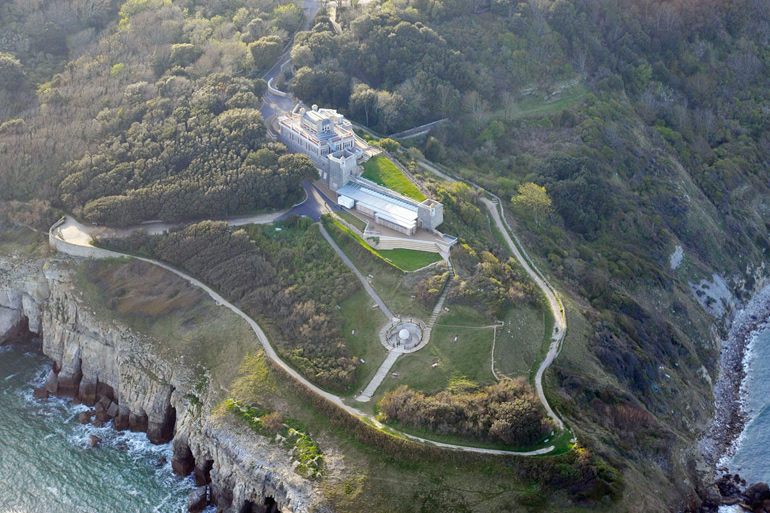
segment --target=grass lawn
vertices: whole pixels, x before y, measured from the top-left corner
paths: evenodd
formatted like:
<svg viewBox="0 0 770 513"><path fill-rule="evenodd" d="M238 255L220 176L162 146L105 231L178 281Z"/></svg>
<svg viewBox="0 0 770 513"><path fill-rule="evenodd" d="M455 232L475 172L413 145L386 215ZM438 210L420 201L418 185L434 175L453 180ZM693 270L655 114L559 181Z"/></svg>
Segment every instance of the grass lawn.
<svg viewBox="0 0 770 513"><path fill-rule="evenodd" d="M496 382L491 372L491 351L493 339L493 329L489 327L492 323L485 319L470 307L460 306L450 306L450 312L445 312L438 320L433 329L429 345L420 351L402 356L396 362L391 372L399 373L395 379L391 374L385 380L378 391L377 400L385 391L392 390L403 384L427 392L447 387L452 379L463 376L472 381L482 384L490 384ZM438 363L437 367L433 367L433 363Z"/></svg>
<svg viewBox="0 0 770 513"><path fill-rule="evenodd" d="M350 396L356 394L368 384L387 355L386 351L379 341L379 330L388 321L381 310L372 308L372 300L366 292L361 289L343 301L340 305L343 318L343 334L353 357L365 360L365 364L359 365L355 384L352 388Z"/></svg>
<svg viewBox="0 0 770 513"><path fill-rule="evenodd" d="M343 219L343 220L359 229L363 233L366 227L366 222L365 222L350 212L346 211L337 212L335 213Z"/></svg>
<svg viewBox="0 0 770 513"><path fill-rule="evenodd" d="M380 155L369 160L363 165L364 169L363 177L388 188L418 201L424 201L426 198L414 184L384 155Z"/></svg>
<svg viewBox="0 0 770 513"><path fill-rule="evenodd" d="M409 283L426 275L422 273L442 273L446 271L446 267L440 266L415 273L406 273L385 260L364 242L349 231L332 222L324 221L325 226L336 242L364 276L371 275L370 284L393 313L397 315L408 315L427 320L432 312L432 305L428 308L422 305L416 298L412 298Z"/></svg>
<svg viewBox="0 0 770 513"><path fill-rule="evenodd" d="M383 250L377 250L368 245L363 239L353 232L339 223L335 221L334 226L348 236L339 235L338 237L333 229L330 233L347 255L350 256L350 250L355 250L354 243L350 240L352 239L362 248L364 252L371 254L372 258L377 258L381 260L384 265L394 267L399 271L415 271L442 259L440 255L436 253L405 249ZM330 227L328 223L324 223L328 231ZM345 242L348 249L343 246L342 242ZM362 252L359 249L356 253Z"/></svg>
<svg viewBox="0 0 770 513"><path fill-rule="evenodd" d="M392 250L377 250L376 252L384 258L395 264L398 268L408 271L414 271L443 259L438 253L427 252L407 249L394 249Z"/></svg>
<svg viewBox="0 0 770 513"><path fill-rule="evenodd" d="M565 90L551 99L544 99L541 94L533 94L526 96L516 103L517 110L510 117L515 118L537 117L543 116L569 108L578 103L587 97L589 92L585 85L581 83ZM505 114L501 112L497 112L494 116L499 117Z"/></svg>
<svg viewBox="0 0 770 513"><path fill-rule="evenodd" d="M543 345L547 344L545 326L546 321L543 310L528 304L521 304L507 312L504 318L505 326L498 328L496 343L496 370L501 374L512 377L519 376L528 377L533 365L541 361L540 354Z"/></svg>

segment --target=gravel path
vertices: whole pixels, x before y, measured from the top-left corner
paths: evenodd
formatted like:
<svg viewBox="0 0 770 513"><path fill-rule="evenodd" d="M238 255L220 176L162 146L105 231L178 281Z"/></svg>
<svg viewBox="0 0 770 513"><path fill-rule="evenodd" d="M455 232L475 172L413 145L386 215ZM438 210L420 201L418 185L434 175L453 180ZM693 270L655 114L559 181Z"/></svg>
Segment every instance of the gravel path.
<svg viewBox="0 0 770 513"><path fill-rule="evenodd" d="M502 206L496 196L474 183L465 181L471 186L481 190L494 197L496 202L482 197L482 201L489 211L498 229L502 234L509 249L535 283L543 292L548 302L555 321L548 353L539 367L535 377L535 385L537 394L549 417L555 422L559 429L564 429L564 423L555 413L548 402L543 390L542 380L544 372L553 362L560 352L567 330L567 323L563 305L556 291L544 276L537 268L532 260L523 248L512 229L501 215L498 206L502 211ZM451 182L458 182L458 181L427 162L419 161L419 165L424 168Z"/></svg>

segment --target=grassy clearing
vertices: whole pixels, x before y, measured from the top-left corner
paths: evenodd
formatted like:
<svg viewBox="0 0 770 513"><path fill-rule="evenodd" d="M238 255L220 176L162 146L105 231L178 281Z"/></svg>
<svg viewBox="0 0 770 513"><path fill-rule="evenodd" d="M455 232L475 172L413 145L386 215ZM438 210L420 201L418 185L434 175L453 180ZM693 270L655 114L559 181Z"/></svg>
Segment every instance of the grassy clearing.
<svg viewBox="0 0 770 513"><path fill-rule="evenodd" d="M375 251L381 256L394 264L401 269L408 271L414 271L420 269L443 259L438 253L427 252L407 249L394 249L392 250L381 250Z"/></svg>
<svg viewBox="0 0 770 513"><path fill-rule="evenodd" d="M452 380L463 376L472 381L481 384L489 384L495 381L491 371L491 351L493 339L493 329L488 327L490 323L470 307L460 306L453 306L450 311L441 316L434 327L429 345L420 351L400 357L394 366L392 372L383 383L378 392L377 399L386 392L404 384L412 388L429 392L447 387ZM397 373L399 377L393 377L392 373Z"/></svg>
<svg viewBox="0 0 770 513"><path fill-rule="evenodd" d="M543 98L542 94L531 94L526 96L516 103L516 108L510 117L514 119L532 117L539 117L562 111L569 108L583 100L588 96L589 92L585 85L581 83L567 89L550 98ZM505 112L497 112L494 117L503 117Z"/></svg>
<svg viewBox="0 0 770 513"><path fill-rule="evenodd" d="M331 236L364 276L371 275L370 283L386 304L396 315L403 314L425 319L430 317L431 309L421 304L410 292L410 283L414 280L419 278L425 273L435 273L434 268L418 273L406 273L386 261L359 238L355 238L351 232L332 222L326 221L325 225ZM366 303L371 306L371 299Z"/></svg>
<svg viewBox="0 0 770 513"><path fill-rule="evenodd" d="M528 377L532 367L540 362L540 352L546 338L551 333L546 333L545 326L546 321L544 311L541 309L528 304L522 304L508 311L504 318L505 326L498 328L496 343L496 369L498 373L508 376L521 376Z"/></svg>
<svg viewBox="0 0 770 513"><path fill-rule="evenodd" d="M352 388L349 395L353 395L357 393L370 381L385 358L387 353L379 340L379 331L387 320L380 310L372 308L372 300L363 288L355 293L340 304L341 312L343 316L343 334L352 355L365 361L362 365L358 367L355 384Z"/></svg>
<svg viewBox="0 0 770 513"><path fill-rule="evenodd" d="M379 155L364 163L364 170L363 177L408 197L418 201L424 201L426 198L418 188L384 155Z"/></svg>

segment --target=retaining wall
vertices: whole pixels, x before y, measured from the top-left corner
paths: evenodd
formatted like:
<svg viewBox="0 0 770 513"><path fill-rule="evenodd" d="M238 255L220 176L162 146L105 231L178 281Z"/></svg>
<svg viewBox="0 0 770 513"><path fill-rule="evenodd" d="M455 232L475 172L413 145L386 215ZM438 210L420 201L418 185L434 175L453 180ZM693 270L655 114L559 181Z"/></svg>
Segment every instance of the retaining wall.
<svg viewBox="0 0 770 513"><path fill-rule="evenodd" d="M107 250L91 246L85 246L77 245L64 241L60 236L57 231L64 222L63 218L49 228L49 246L58 252L78 257L95 259L118 258L125 257L125 255Z"/></svg>

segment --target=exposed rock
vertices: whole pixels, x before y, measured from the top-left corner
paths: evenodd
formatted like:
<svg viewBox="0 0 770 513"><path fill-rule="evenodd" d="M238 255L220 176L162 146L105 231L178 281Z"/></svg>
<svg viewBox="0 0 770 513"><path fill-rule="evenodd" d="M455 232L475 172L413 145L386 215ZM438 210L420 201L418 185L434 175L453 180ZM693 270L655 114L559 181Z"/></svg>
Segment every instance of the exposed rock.
<svg viewBox="0 0 770 513"><path fill-rule="evenodd" d="M193 513L198 513L202 511L207 507L208 503L208 495L206 486L200 486L189 494L188 499L188 512Z"/></svg>
<svg viewBox="0 0 770 513"><path fill-rule="evenodd" d="M98 383L96 379L92 378L82 378L80 384L78 394L83 403L92 408L96 404L97 396L97 387Z"/></svg>
<svg viewBox="0 0 770 513"><path fill-rule="evenodd" d="M178 438L174 440L172 446L173 450L172 463L172 470L178 475L185 477L191 474L195 467L195 460L189 446L184 440Z"/></svg>
<svg viewBox="0 0 770 513"><path fill-rule="evenodd" d="M146 415L142 413L135 413L132 411L129 415L129 430L133 432L147 432L148 420Z"/></svg>
<svg viewBox="0 0 770 513"><path fill-rule="evenodd" d="M33 390L33 397L38 400L43 400L48 399L49 396L49 392L43 387L38 387Z"/></svg>
<svg viewBox="0 0 770 513"><path fill-rule="evenodd" d="M196 483L198 486L209 484L211 481L211 471L213 467L214 460L207 460L202 463L198 462L195 466L194 475Z"/></svg>
<svg viewBox="0 0 770 513"><path fill-rule="evenodd" d="M55 362L43 388L48 393L78 397L84 404L95 405L93 425L101 426L114 415L115 428L148 432L148 438L157 443L176 437L187 447L187 457L175 456L175 471L188 475L195 470L198 483L210 482L209 494L222 513L236 513L247 501L261 507L270 496L275 499L276 508L284 512L301 513L309 512L317 494L310 482L296 475L286 451L236 424L234 429L231 419L211 415L211 408L223 398L195 390L197 369L190 369L162 358L144 336L111 319L100 319L70 278L69 268L61 267L55 261L18 263L0 257L0 307L9 310L3 317L17 321L27 318L30 332L45 335L42 341L43 352ZM186 397L194 395L200 399L193 406Z"/></svg>
<svg viewBox="0 0 770 513"><path fill-rule="evenodd" d="M8 309L0 306L0 345L22 338L28 330L26 320L21 311Z"/></svg>
<svg viewBox="0 0 770 513"><path fill-rule="evenodd" d="M127 407L120 406L118 411L118 415L114 418L114 428L119 431L123 431L129 429L129 423L130 411Z"/></svg>
<svg viewBox="0 0 770 513"><path fill-rule="evenodd" d="M58 389L58 378L53 368L48 374L45 382L44 387L47 392L51 394L56 394Z"/></svg>
<svg viewBox="0 0 770 513"><path fill-rule="evenodd" d="M90 423L93 415L93 411L85 411L87 412L83 412L78 415L78 419L79 423L83 424L87 424Z"/></svg>
<svg viewBox="0 0 770 513"><path fill-rule="evenodd" d="M91 434L89 438L89 446L93 448L94 447L98 445L102 440L101 438L95 435Z"/></svg>

